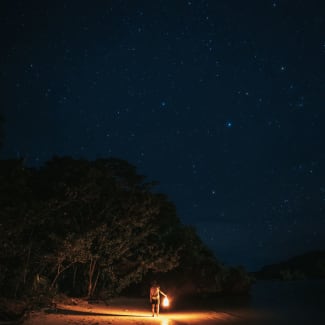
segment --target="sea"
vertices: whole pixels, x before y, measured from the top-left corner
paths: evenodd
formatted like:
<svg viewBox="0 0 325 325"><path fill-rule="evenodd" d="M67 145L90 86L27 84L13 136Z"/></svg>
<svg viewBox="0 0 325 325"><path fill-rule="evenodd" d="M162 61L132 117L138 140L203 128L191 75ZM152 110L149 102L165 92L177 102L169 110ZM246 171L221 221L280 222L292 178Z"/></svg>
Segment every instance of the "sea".
<svg viewBox="0 0 325 325"><path fill-rule="evenodd" d="M253 285L250 296L245 298L231 299L220 304L215 306L216 311L220 310L232 314L242 320L244 324L278 325L282 324L291 325L325 325L325 280L307 279L309 280L281 281L258 281Z"/></svg>

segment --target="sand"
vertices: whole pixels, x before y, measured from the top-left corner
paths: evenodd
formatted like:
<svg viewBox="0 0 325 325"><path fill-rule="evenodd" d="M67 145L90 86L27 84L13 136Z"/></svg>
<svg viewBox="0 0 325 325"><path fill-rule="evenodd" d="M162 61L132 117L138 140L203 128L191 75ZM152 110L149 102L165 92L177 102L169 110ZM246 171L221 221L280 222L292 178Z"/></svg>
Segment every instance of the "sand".
<svg viewBox="0 0 325 325"><path fill-rule="evenodd" d="M195 310L195 308L179 310L162 310L159 316L152 317L150 306L147 299L121 297L110 301L108 304L102 303L90 304L86 301L78 300L75 305L68 305L58 304L56 310L52 309L46 309L31 313L29 317L24 323L26 325L61 325L66 324L83 325L87 324L96 325L120 324L131 325L159 324L164 325L191 324L200 324L204 325L221 324L242 324L244 320L240 317L236 315L221 311L205 310Z"/></svg>

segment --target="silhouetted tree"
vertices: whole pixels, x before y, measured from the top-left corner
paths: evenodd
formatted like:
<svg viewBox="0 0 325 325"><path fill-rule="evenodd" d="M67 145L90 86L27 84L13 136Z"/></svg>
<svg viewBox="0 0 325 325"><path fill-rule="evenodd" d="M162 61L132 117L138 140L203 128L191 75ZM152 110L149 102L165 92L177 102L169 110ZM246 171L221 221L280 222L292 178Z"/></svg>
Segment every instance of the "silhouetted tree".
<svg viewBox="0 0 325 325"><path fill-rule="evenodd" d="M144 182L144 177L137 175L135 168L124 161L116 159L89 161L55 157L38 170L25 168L20 162L2 162L2 203L6 208L1 212L4 220L8 220L3 228L9 235L4 234L2 238L6 246L11 241L16 254L9 254L19 266L20 279L13 282L26 284L27 274L29 279L41 275L48 278L52 289L63 279L67 288L67 279L71 278L71 286L75 285L76 278L84 283L86 294L91 297L99 286L116 293L134 281L139 281L148 270L168 271L178 264L178 248L167 242L172 233L171 226L166 224L166 213L173 211L174 207L166 198L151 191L152 184ZM172 218L177 221L175 210ZM7 163L10 172L4 168Z"/></svg>
<svg viewBox="0 0 325 325"><path fill-rule="evenodd" d="M21 160L0 161L0 255L0 292L5 295L17 297L28 294L38 297L40 292L54 294L56 290L92 297L102 291L109 295L118 293L132 284L142 281L147 274L171 274L181 283L195 283L197 288L205 290L218 275L220 279L226 279L224 269L203 243L193 228L181 224L174 205L166 196L154 191L154 183L145 181L145 177L137 174L135 167L120 159L77 160L69 157L55 157L38 169L25 167Z"/></svg>
<svg viewBox="0 0 325 325"><path fill-rule="evenodd" d="M30 171L25 169L21 160L10 160L6 161L0 161L0 257L0 284L4 285L5 292L9 292L13 295L17 294L21 285L24 286L28 283L28 275L30 270L31 246L32 244L30 235L28 230L30 223L28 212L26 212L31 204L31 195L28 183L30 176ZM11 290L8 289L10 286Z"/></svg>

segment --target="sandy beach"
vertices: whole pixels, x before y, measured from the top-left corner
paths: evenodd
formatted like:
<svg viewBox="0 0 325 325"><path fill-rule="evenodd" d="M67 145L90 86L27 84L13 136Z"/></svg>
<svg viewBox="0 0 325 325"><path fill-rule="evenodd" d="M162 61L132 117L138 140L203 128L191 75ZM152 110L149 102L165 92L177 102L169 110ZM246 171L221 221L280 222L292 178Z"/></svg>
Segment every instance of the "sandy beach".
<svg viewBox="0 0 325 325"><path fill-rule="evenodd" d="M127 298L123 297L114 299L107 304L104 303L90 304L86 301L80 300L74 305L67 305L59 304L56 309L46 309L31 313L29 318L23 323L27 325L57 325L70 324L81 325L90 324L95 325L104 324L102 325L115 324L135 325L150 324L172 325L183 324L202 324L206 325L213 324L241 324L244 320L235 314L219 311L196 309L195 308L178 310L162 310L159 317L152 317L150 307L147 299L137 298Z"/></svg>
<svg viewBox="0 0 325 325"><path fill-rule="evenodd" d="M254 284L250 297L229 297L197 299L185 298L181 299L170 296L171 306L167 309L162 309L158 318L151 316L151 308L148 299L135 297L118 297L105 302L88 303L88 301L80 299L64 300L65 304L58 304L56 309L47 308L30 313L29 317L24 324L29 325L61 325L65 324L84 325L88 324L95 325L101 324L106 325L111 324L140 325L153 324L162 325L195 324L210 325L214 324L229 325L304 325L308 324L319 325L325 324L325 313L323 296L325 285L324 280L286 281L261 281Z"/></svg>

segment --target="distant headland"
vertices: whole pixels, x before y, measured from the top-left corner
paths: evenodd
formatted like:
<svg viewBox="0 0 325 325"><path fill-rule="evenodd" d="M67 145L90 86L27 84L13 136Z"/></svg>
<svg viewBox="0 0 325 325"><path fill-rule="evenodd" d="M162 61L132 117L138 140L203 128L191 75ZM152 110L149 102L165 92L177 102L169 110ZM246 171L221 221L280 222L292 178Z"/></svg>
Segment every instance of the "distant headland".
<svg viewBox="0 0 325 325"><path fill-rule="evenodd" d="M295 280L307 278L325 278L325 250L314 250L301 255L296 256L284 261L274 264L267 265L263 267L260 271L253 273L257 279L270 279L291 280Z"/></svg>

